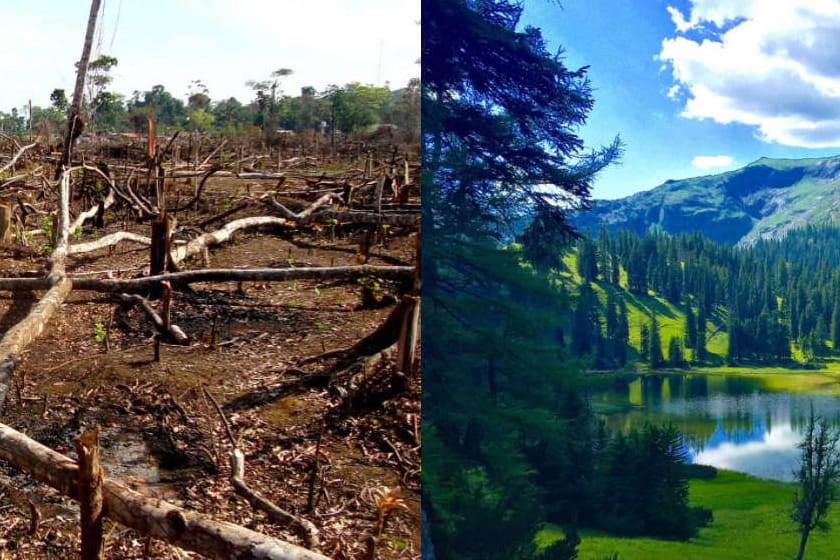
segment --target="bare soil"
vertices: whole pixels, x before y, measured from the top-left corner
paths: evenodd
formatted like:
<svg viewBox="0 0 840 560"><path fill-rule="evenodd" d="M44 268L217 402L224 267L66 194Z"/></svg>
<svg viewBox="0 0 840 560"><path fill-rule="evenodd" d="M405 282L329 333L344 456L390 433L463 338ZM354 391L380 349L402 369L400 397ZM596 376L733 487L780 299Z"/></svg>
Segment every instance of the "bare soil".
<svg viewBox="0 0 840 560"><path fill-rule="evenodd" d="M154 361L155 328L140 308L121 305L108 295L75 290L49 325L48 331L29 347L17 372L1 421L60 452L75 458L74 444L81 432L100 426L105 476L120 479L142 492L303 546L302 536L295 528L274 523L232 492L228 454L231 448L220 417L204 390L217 399L246 458L245 481L279 506L312 521L320 532L321 552L335 559L419 558L420 381L417 373L400 393L352 410L340 410L341 391L327 384L305 384L307 375L329 370L329 361L297 368L299 360L330 350L348 347L377 328L384 320L404 287L378 282L376 296L384 302L377 308L361 309L360 286L355 282L301 282L196 284L175 294L171 319L192 338L188 346L160 344L160 361ZM71 558L79 556L78 505L9 466L0 467L0 543L0 558ZM212 267L340 266L356 264L359 229L289 228L238 232L232 242L214 248L209 255ZM209 179L199 208L179 213L175 239L187 239L238 217L270 214L257 198L275 186L275 182L229 179ZM148 247L128 243L69 259L68 274L139 276L149 261ZM106 526L108 558L197 558L166 543L151 542L120 525ZM414 233L391 227L372 255L369 264L414 264ZM1 273L45 270L44 236L34 235L29 249L0 252ZM23 318L41 294L0 292L0 333ZM100 231L87 226L70 243L92 240L121 229L149 235L150 225L121 217L118 211ZM234 398L290 381L287 394L254 407L224 407ZM244 201L248 207L202 229L195 225ZM168 195L183 202L192 192L192 184L172 184ZM184 269L205 267L200 257L183 264ZM380 538L375 538L382 514L386 517ZM83 210L84 201L76 200L73 211Z"/></svg>

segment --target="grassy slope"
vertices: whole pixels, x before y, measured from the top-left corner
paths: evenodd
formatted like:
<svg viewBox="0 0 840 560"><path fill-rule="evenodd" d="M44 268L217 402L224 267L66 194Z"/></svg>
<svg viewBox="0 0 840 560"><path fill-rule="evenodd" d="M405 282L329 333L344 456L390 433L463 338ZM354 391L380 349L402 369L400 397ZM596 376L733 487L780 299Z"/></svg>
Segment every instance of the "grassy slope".
<svg viewBox="0 0 840 560"><path fill-rule="evenodd" d="M621 290L606 282L598 282L592 285L602 303L606 301L608 291L621 292L627 303L630 334L630 343L637 355L640 348L640 331L643 324L650 324L650 313L655 312L659 328L663 356L667 357L669 341L672 336L685 337L685 310L657 296L634 294L626 290L626 273L622 268L620 281ZM723 363L727 348L727 335L724 329L718 330L717 326L708 321L707 326L707 340L708 362L714 365ZM570 253L563 258L568 270L563 275L580 285L581 279L577 272L576 254ZM646 368L647 364L639 362L638 366ZM688 351L685 358L690 359L692 354Z"/></svg>
<svg viewBox="0 0 840 560"><path fill-rule="evenodd" d="M788 517L795 486L791 484L762 480L738 473L720 471L716 480L691 482L691 499L693 503L712 509L714 513L714 521L707 527L700 530L698 536L687 542L657 540L648 538L617 538L590 531L584 533L579 556L580 560L599 559L618 552L623 560L664 560L668 559L705 560L789 559L793 557L797 549L799 536ZM809 540L806 552L807 558L837 558L840 553L840 543L836 534L815 532ZM548 526L538 541L546 545L559 534L557 528ZM829 512L828 520L831 527L840 524L840 507L836 505Z"/></svg>
<svg viewBox="0 0 840 560"><path fill-rule="evenodd" d="M634 294L626 290L627 280L623 267L620 276L620 289L606 282L595 282L593 288L603 304L606 300L608 291L617 292L627 301L630 335L630 345L635 351L631 356L630 369L645 370L650 365L640 361L632 362L637 357L640 346L640 329L643 324L648 324L651 311L655 312L659 326L662 354L666 359L670 336L685 337L685 309L681 306L676 306L659 296ZM725 328L724 311L719 311L713 319L707 322L707 366L695 368L699 372L740 374L755 373L768 374L779 373L803 375L805 371L800 367L750 365L738 367L724 366L728 343L728 334ZM568 270L559 274L578 286L582 280L577 273L577 261L575 252L570 252L563 258ZM820 373L840 373L840 356L824 358L819 367ZM792 346L793 359L798 362L804 362L804 357L798 346ZM691 350L686 350L685 359L690 361L692 356ZM695 316L698 309L694 308Z"/></svg>

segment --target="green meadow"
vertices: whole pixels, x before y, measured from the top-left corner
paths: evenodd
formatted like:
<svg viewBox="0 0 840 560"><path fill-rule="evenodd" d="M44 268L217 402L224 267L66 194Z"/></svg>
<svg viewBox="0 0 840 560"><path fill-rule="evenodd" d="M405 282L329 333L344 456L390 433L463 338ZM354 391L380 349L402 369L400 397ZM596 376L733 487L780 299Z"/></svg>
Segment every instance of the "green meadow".
<svg viewBox="0 0 840 560"><path fill-rule="evenodd" d="M619 538L592 531L583 532L578 559L583 560L600 560L608 558L617 553L622 560L722 560L789 559L794 557L799 543L799 536L789 516L795 484L769 481L730 471L719 471L715 480L691 480L690 493L692 503L712 509L714 516L713 522L701 530L697 536L686 542L659 540L648 538ZM832 559L840 557L840 540L837 533L830 531L812 533L807 546L806 559ZM535 537L538 545L544 547L562 537L562 529L548 525ZM836 506L828 513L829 528L840 526L840 507Z"/></svg>

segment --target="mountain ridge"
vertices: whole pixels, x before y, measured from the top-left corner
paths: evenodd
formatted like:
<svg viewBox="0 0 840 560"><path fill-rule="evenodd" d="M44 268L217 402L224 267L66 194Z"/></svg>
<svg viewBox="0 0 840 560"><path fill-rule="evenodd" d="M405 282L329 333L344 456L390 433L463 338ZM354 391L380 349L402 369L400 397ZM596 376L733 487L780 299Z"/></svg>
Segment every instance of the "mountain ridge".
<svg viewBox="0 0 840 560"><path fill-rule="evenodd" d="M840 222L840 155L820 158L788 159L762 157L738 169L722 173L677 180L669 180L654 188L616 200L594 200L592 210L574 215L571 222L581 231L595 233L602 223L611 231L629 229L641 235L647 230L658 229L671 233L699 231L714 241L732 245L749 244L760 238L775 238L800 225Z"/></svg>

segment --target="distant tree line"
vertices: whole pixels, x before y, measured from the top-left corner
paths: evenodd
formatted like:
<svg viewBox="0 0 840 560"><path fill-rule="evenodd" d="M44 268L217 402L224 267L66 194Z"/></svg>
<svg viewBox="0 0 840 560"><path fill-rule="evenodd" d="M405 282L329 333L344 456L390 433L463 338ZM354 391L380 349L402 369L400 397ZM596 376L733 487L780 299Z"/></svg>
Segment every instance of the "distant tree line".
<svg viewBox="0 0 840 560"><path fill-rule="evenodd" d="M784 238L760 240L750 247L732 247L714 243L698 233L671 235L652 231L641 237L626 230L611 236L602 228L595 238L585 237L577 243L577 271L583 281L572 316L572 348L577 355L593 355L595 366L600 368L619 367L626 362L629 337L624 324L626 313L625 297L637 295L657 295L685 311L684 336L659 341L657 318L653 314L641 330L640 358L655 367L679 366L685 362L686 350L691 350L692 360L701 364L707 357L707 327L710 321L726 331L728 338L726 359L730 364L746 361L775 363L791 360L795 348L809 361L840 353L840 229L833 226L807 226L790 232ZM604 286L608 295L604 303L595 297L589 284L594 282ZM667 354L662 353L662 342L666 342Z"/></svg>
<svg viewBox="0 0 840 560"><path fill-rule="evenodd" d="M254 99L244 102L234 98L213 100L201 80L191 82L186 102L174 96L162 85L158 84L145 91L135 91L129 96L110 91L111 71L119 63L116 58L104 55L90 63L84 102L89 127L98 132L142 132L146 130L149 110L153 108L157 130L163 131L179 129L232 134L248 131L262 131L268 140L275 138L277 130L332 132L347 134L363 130L374 125L389 125L400 131L408 141L418 141L420 134L420 79L413 79L404 87L397 90L354 82L343 85L331 85L321 92L310 86L303 87L297 96L283 95L281 87L282 79L293 72L287 68L272 72L268 80L247 82L254 92ZM32 128L35 133L45 129L58 132L66 118L68 103L66 91L56 88L50 95L50 107L32 106ZM28 107L0 111L0 132L13 135L21 135L28 130Z"/></svg>

